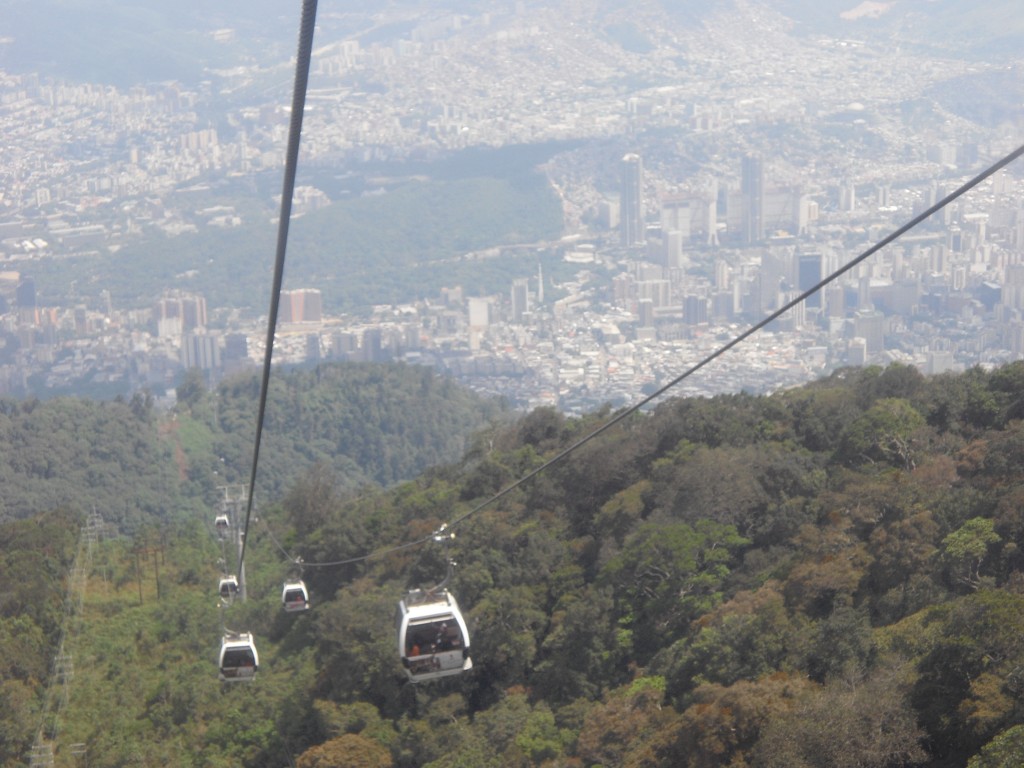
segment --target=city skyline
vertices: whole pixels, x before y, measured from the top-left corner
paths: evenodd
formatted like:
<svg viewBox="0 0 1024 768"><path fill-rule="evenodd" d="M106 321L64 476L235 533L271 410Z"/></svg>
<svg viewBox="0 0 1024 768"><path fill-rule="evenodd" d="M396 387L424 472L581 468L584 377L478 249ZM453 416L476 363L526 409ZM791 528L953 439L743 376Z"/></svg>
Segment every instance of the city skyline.
<svg viewBox="0 0 1024 768"><path fill-rule="evenodd" d="M488 291L472 291L453 304L434 290L346 319L328 292L303 321L323 324L315 345L302 328L278 330L302 339L292 359L366 358L361 336L372 324L368 355L427 362L461 376L485 391L505 389L517 403L579 408L605 398L617 403L672 377L674 360L700 354L707 341L760 318L935 200L970 172L1015 144L1014 119L978 122L941 96L944 83L995 80L1020 54L970 60L915 47L905 26L902 40L798 35L786 17L764 5L738 3L701 16L691 29L646 3L628 23L615 9L559 27L549 6L416 18L410 30L385 43L360 36L323 40L317 53L300 169L348 168L365 194L392 194L366 171L350 171L370 160L408 166L417 152L435 160L479 147L572 140L540 166L561 204L562 235L539 243L494 243L496 258L531 244L539 258ZM190 237L189 233L246 231L268 200L247 211L204 190L204 204L188 208L188 190L217 188L210 181L274 176L281 160L282 109L253 95L265 63L215 74L230 102L217 116L212 86L163 83L128 89L5 72L0 89L13 142L0 160L7 181L0 211L0 252L13 314L6 316L7 354L0 368L0 391L29 394L42 381L64 386L90 372L125 385L168 389L184 360L215 361L215 354L183 354L184 335L153 330L153 317L79 280L80 299L54 298L44 265L85 262L153 237ZM773 389L806 380L841 365L898 360L932 372L1007 361L1024 353L1017 285L1022 242L1019 171L1013 168L776 325L777 362L753 347L738 365L691 393ZM256 355L259 301L254 315L215 305L201 332ZM296 213L322 216L347 204L309 179L296 193ZM180 271L165 288L201 295L204 265ZM317 286L298 252L290 292ZM542 265L577 268L572 277L537 279ZM507 89L494 88L511 61L525 62ZM631 90L613 86L624 72L637 80ZM780 71L753 77L751 62ZM31 313L16 299L32 294ZM983 116L1009 109L993 102ZM80 132L70 143L64 123Z"/></svg>

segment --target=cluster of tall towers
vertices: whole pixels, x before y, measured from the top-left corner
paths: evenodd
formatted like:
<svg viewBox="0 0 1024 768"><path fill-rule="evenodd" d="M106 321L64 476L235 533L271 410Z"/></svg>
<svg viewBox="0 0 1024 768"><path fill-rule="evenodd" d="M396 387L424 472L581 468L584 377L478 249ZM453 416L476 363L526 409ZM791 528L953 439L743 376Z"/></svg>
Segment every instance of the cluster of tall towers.
<svg viewBox="0 0 1024 768"><path fill-rule="evenodd" d="M765 240L768 221L796 220L800 205L789 190L767 195L763 160L760 155L751 153L742 158L739 195L724 188L720 193L717 183L697 195L669 195L662 199L663 231L667 213L673 224L662 236L668 236L675 231L686 240L698 231L703 232L708 246L718 243L718 217L720 208L734 238L745 244L754 244ZM627 153L620 162L620 185L619 225L621 245L626 248L645 244L644 174L642 157L635 153Z"/></svg>

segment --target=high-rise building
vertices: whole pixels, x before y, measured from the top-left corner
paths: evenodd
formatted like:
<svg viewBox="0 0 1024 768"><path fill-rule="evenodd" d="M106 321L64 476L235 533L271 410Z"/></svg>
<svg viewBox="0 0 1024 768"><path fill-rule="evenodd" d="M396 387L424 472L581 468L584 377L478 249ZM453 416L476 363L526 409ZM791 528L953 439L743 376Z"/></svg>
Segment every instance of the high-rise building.
<svg viewBox="0 0 1024 768"><path fill-rule="evenodd" d="M321 349L321 341L318 333L306 334L305 341L305 359L308 361L318 361L322 358Z"/></svg>
<svg viewBox="0 0 1024 768"><path fill-rule="evenodd" d="M798 289L802 293L812 288L822 280L822 269L823 259L821 253L807 253L797 256L797 283ZM822 304L822 296L820 291L813 294L806 299L806 306L810 308L820 308Z"/></svg>
<svg viewBox="0 0 1024 768"><path fill-rule="evenodd" d="M486 329L490 325L491 319L491 301L489 297L470 297L468 301L468 322L471 327L480 330Z"/></svg>
<svg viewBox="0 0 1024 768"><path fill-rule="evenodd" d="M825 310L828 317L835 318L843 318L846 314L846 292L842 285L831 284L824 289L824 298Z"/></svg>
<svg viewBox="0 0 1024 768"><path fill-rule="evenodd" d="M173 292L163 296L158 300L153 309L153 318L159 328L172 328L177 322L177 332L186 332L205 327L207 323L207 310L205 300L201 295L177 292Z"/></svg>
<svg viewBox="0 0 1024 768"><path fill-rule="evenodd" d="M359 346L359 338L355 333L349 332L337 332L331 335L329 347L331 359L350 359L357 353Z"/></svg>
<svg viewBox="0 0 1024 768"><path fill-rule="evenodd" d="M528 279L518 279L513 282L511 290L511 322L518 324L522 323L525 315L529 310L528 295L529 297L528 284Z"/></svg>
<svg viewBox="0 0 1024 768"><path fill-rule="evenodd" d="M1001 289L1001 302L1006 306L1018 310L1024 310L1024 265L1012 264L1005 267L1004 279ZM966 271L962 281L966 282Z"/></svg>
<svg viewBox="0 0 1024 768"><path fill-rule="evenodd" d="M703 227L707 238L706 244L710 246L716 246L719 244L718 235L718 185L716 180L712 179L708 184L705 196L703 200Z"/></svg>
<svg viewBox="0 0 1024 768"><path fill-rule="evenodd" d="M645 241L645 221L643 203L643 169L641 157L633 152L622 157L621 166L620 229L622 245L629 247L641 244Z"/></svg>
<svg viewBox="0 0 1024 768"><path fill-rule="evenodd" d="M187 295L180 298L181 307L182 329L186 331L198 328L204 328L207 324L207 312L205 298L198 295Z"/></svg>
<svg viewBox="0 0 1024 768"><path fill-rule="evenodd" d="M186 368L198 368L208 371L221 367L221 358L218 338L201 331L190 331L183 334L181 349L181 363Z"/></svg>
<svg viewBox="0 0 1024 768"><path fill-rule="evenodd" d="M764 176L762 159L759 155L749 154L742 159L741 174L741 190L743 201L743 242L748 243L760 242L764 237Z"/></svg>
<svg viewBox="0 0 1024 768"><path fill-rule="evenodd" d="M688 295L684 298L683 311L683 318L685 323L689 325L708 324L708 301L704 296Z"/></svg>
<svg viewBox="0 0 1024 768"><path fill-rule="evenodd" d="M700 201L692 198L688 195L677 194L663 196L660 201L661 209L661 225L663 232L679 232L685 241L691 237L691 224L694 216L694 212Z"/></svg>
<svg viewBox="0 0 1024 768"><path fill-rule="evenodd" d="M866 339L862 337L855 337L850 340L848 348L847 359L847 364L855 366L861 366L866 364L869 357L868 344Z"/></svg>
<svg viewBox="0 0 1024 768"><path fill-rule="evenodd" d="M670 297L671 285L669 280L663 279L657 279L653 280L645 280L637 281L635 285L637 299L651 299L654 308L660 308L668 306L670 302Z"/></svg>
<svg viewBox="0 0 1024 768"><path fill-rule="evenodd" d="M865 339L867 355L871 356L885 350L884 336L886 327L886 318L882 313L876 310L858 310L855 314L853 320L853 327L854 337Z"/></svg>
<svg viewBox="0 0 1024 768"><path fill-rule="evenodd" d="M322 303L321 292L316 289L299 289L288 291L282 291L279 313L280 320L285 323L322 322Z"/></svg>
<svg viewBox="0 0 1024 768"><path fill-rule="evenodd" d="M663 231L663 244L664 264L667 269L680 269L684 267L683 248L683 233L677 230Z"/></svg>
<svg viewBox="0 0 1024 768"><path fill-rule="evenodd" d="M646 328L654 326L654 308L653 301L648 298L641 298L637 303L639 327Z"/></svg>
<svg viewBox="0 0 1024 768"><path fill-rule="evenodd" d="M380 362L384 361L383 345L383 336L382 331L379 327L364 328L362 340L362 344L363 360L367 362Z"/></svg>
<svg viewBox="0 0 1024 768"><path fill-rule="evenodd" d="M35 324L37 322L36 309L36 292L34 280L30 277L25 277L18 283L15 294L15 298L19 320L25 323Z"/></svg>

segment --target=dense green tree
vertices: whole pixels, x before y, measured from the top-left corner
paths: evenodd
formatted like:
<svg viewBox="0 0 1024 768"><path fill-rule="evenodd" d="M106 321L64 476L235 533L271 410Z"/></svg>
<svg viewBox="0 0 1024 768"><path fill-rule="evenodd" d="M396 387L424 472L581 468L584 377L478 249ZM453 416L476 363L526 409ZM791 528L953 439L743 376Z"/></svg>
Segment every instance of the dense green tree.
<svg viewBox="0 0 1024 768"><path fill-rule="evenodd" d="M389 592L364 582L351 584L349 591L340 594L336 600L320 609L316 618L318 654L317 665L319 672L316 689L318 694L342 702L351 702L368 695L368 701L387 715L393 715L401 709L401 686L405 677L398 659L394 638L393 616L397 599L394 592Z"/></svg>
<svg viewBox="0 0 1024 768"><path fill-rule="evenodd" d="M1016 725L1000 733L981 749L980 753L970 758L967 764L967 768L1016 768L1024 763L1024 725Z"/></svg>
<svg viewBox="0 0 1024 768"><path fill-rule="evenodd" d="M793 540L803 555L791 568L786 578L783 590L789 605L812 618L819 619L831 615L837 605L852 605L872 562L870 550L856 534L854 522L851 516L840 511L834 511L825 516L819 525L805 524Z"/></svg>
<svg viewBox="0 0 1024 768"><path fill-rule="evenodd" d="M991 547L1000 541L999 535L995 532L993 520L978 517L967 521L962 527L946 536L942 543L943 556L949 564L952 577L959 583L965 585L971 589L977 589L982 585L981 567L988 555Z"/></svg>
<svg viewBox="0 0 1024 768"><path fill-rule="evenodd" d="M907 671L901 666L884 665L864 679L836 680L821 688L805 692L791 708L771 719L754 749L750 764L758 768L883 768L896 765L915 765L927 757L920 745L922 734L917 727L913 710L907 704Z"/></svg>
<svg viewBox="0 0 1024 768"><path fill-rule="evenodd" d="M182 381L175 390L177 402L187 409L191 409L201 404L207 392L203 371L199 368L191 368L184 372Z"/></svg>
<svg viewBox="0 0 1024 768"><path fill-rule="evenodd" d="M473 634L472 642L478 674L491 681L505 685L524 684L536 658L542 631L546 624L547 617L539 600L537 591L525 586L488 590L475 605L470 615L477 629Z"/></svg>
<svg viewBox="0 0 1024 768"><path fill-rule="evenodd" d="M727 602L706 613L696 621L693 634L662 650L651 664L651 669L666 676L669 695L678 700L698 685L713 684L728 686L740 680L754 680L778 670L794 667L806 652L806 622L792 619L788 614L778 583L770 582L754 592L740 592Z"/></svg>
<svg viewBox="0 0 1024 768"><path fill-rule="evenodd" d="M905 368L840 372L811 386L766 397L739 396L668 403L625 420L572 457L486 507L471 506L507 480L523 475L608 418L610 410L572 419L546 409L467 438L460 415L429 423L417 412L462 397L431 373L399 367L323 366L282 375L273 388L268 474L246 549L248 600L218 609L215 590L223 550L208 528L217 485L243 478L257 381L246 376L197 395L193 407L162 415L144 403L0 402L0 437L9 449L0 465L7 517L32 514L31 520L0 524L0 766L21 765L44 708L54 652L62 635L75 658L75 675L60 725L64 740L86 743L91 765L259 766L315 761L389 760L399 768L428 766L584 768L591 765L698 767L964 765L970 759L1011 761L1022 712L1022 488L1023 426L1011 416L1020 399L1019 370L925 379ZM449 554L458 562L449 585L469 622L475 669L466 675L414 686L408 683L395 647L394 609L406 586L431 586L445 577ZM75 505L105 498L104 516L136 523L133 537L94 541L83 601L68 601L69 572L83 546L76 512L35 513L79 483ZM385 489L340 450L379 459L384 476L397 477L424 457L409 448L424 434L451 426L466 457ZM261 670L252 685L220 686L214 661L223 628L253 630L260 650ZM281 610L279 585L302 556L314 608L298 615ZM136 562L133 546L158 543L163 555ZM453 520L451 546L437 546L431 534ZM891 452L893 424L911 453ZM96 723L95 701L105 701L106 719Z"/></svg>
<svg viewBox="0 0 1024 768"><path fill-rule="evenodd" d="M542 699L554 704L563 704L578 698L596 698L608 685L617 685L627 673L626 662L629 657L628 639L612 621L612 598L609 591L590 585L580 593L565 597L558 603L550 617L550 623L529 683Z"/></svg>
<svg viewBox="0 0 1024 768"><path fill-rule="evenodd" d="M813 455L792 445L772 441L765 444L713 449L693 448L673 461L661 459L651 473L651 488L647 495L653 510L688 522L709 519L735 526L741 534L761 544L779 542L796 531L793 515L800 515L799 499L814 495L824 486L825 473Z"/></svg>
<svg viewBox="0 0 1024 768"><path fill-rule="evenodd" d="M282 501L282 505L290 523L297 536L302 539L310 537L330 520L341 503L335 476L325 464L318 462L296 480Z"/></svg>
<svg viewBox="0 0 1024 768"><path fill-rule="evenodd" d="M917 449L914 444L914 435L926 423L919 412L905 399L889 398L880 400L849 425L843 433L836 455L837 460L850 465L880 462L899 467L909 469L914 466Z"/></svg>
<svg viewBox="0 0 1024 768"><path fill-rule="evenodd" d="M898 363L893 363L884 368L870 367L859 370L858 394L865 404L884 399L898 398L910 400L924 388L926 379L915 366Z"/></svg>
<svg viewBox="0 0 1024 768"><path fill-rule="evenodd" d="M297 768L390 768L394 765L391 753L385 748L357 734L348 733L306 750L296 761Z"/></svg>
<svg viewBox="0 0 1024 768"><path fill-rule="evenodd" d="M284 493L292 481L309 465L320 462L330 469L340 487L357 487L369 480L385 486L414 477L433 465L457 460L464 452L470 433L501 413L500 404L483 400L422 366L354 364L323 364L309 370L296 370L272 379L268 399L262 453L274 459L263 463L260 487L275 495ZM214 395L216 406L214 452L223 462L229 481L238 482L249 471L259 383L255 374L241 374L222 383ZM241 433L248 441L234 439Z"/></svg>
<svg viewBox="0 0 1024 768"><path fill-rule="evenodd" d="M834 386L845 382L834 375L829 381L797 390L792 390L781 395L792 420L793 429L802 445L812 452L830 452L836 449L841 436L846 428L862 411L857 402L851 386Z"/></svg>
<svg viewBox="0 0 1024 768"><path fill-rule="evenodd" d="M925 618L932 626L923 639L926 645L918 663L919 675L913 689L912 699L931 740L931 752L944 759L964 761L1001 730L1018 722L1024 714L1019 704L1022 689L1019 674L1024 655L1020 640L1024 630L1024 597L997 590L982 589L949 605L931 609Z"/></svg>
<svg viewBox="0 0 1024 768"><path fill-rule="evenodd" d="M661 705L664 694L664 681L657 678L640 678L628 684L608 692L600 705L593 708L587 715L579 735L576 753L589 765L643 765L631 758L630 753L643 753L647 745L671 713L663 709Z"/></svg>
<svg viewBox="0 0 1024 768"><path fill-rule="evenodd" d="M770 722L787 714L815 686L803 678L783 673L775 673L766 677L739 681L731 685L704 684L697 688L689 698L690 703L677 720L668 722L656 736L661 765L671 765L689 768L717 768L721 766L745 766L750 764L750 751L758 744L762 731Z"/></svg>
<svg viewBox="0 0 1024 768"><path fill-rule="evenodd" d="M611 560L603 569L601 578L613 586L621 615L630 617L627 623L633 634L633 647L640 659L647 659L665 640L677 638L694 618L715 606L720 600L725 579L736 555L748 542L738 535L734 527L703 519L695 524L648 522L641 525L627 538L621 554Z"/></svg>
<svg viewBox="0 0 1024 768"><path fill-rule="evenodd" d="M874 558L869 567L872 592L875 596L872 602L872 609L879 620L891 622L925 606L936 598L938 589L921 590L930 580L931 565L938 551L936 544L938 528L930 511L922 510L902 519L898 519L876 528L871 534L869 542Z"/></svg>
<svg viewBox="0 0 1024 768"><path fill-rule="evenodd" d="M518 424L518 438L521 443L540 449L549 448L557 445L558 441L564 438L565 417L552 407L540 407L529 412Z"/></svg>

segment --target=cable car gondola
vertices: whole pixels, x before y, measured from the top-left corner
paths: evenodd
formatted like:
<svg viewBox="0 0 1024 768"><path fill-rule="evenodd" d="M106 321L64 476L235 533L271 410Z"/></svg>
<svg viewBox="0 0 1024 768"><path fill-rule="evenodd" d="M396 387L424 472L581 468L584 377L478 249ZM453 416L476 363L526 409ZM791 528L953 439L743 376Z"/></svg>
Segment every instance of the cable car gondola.
<svg viewBox="0 0 1024 768"><path fill-rule="evenodd" d="M218 533L222 535L226 534L229 527L229 520L227 514L218 514L215 518L215 527Z"/></svg>
<svg viewBox="0 0 1024 768"><path fill-rule="evenodd" d="M284 608L286 612L294 612L307 610L309 607L309 598L307 589L303 581L301 580L290 580L285 582L282 591L282 600Z"/></svg>
<svg viewBox="0 0 1024 768"><path fill-rule="evenodd" d="M468 629L454 597L446 589L436 588L432 590L411 590L399 603L396 617L398 648L402 663L410 680L417 682L460 674L472 668Z"/></svg>
<svg viewBox="0 0 1024 768"><path fill-rule="evenodd" d="M238 578L234 575L229 575L221 578L219 582L218 591L221 597L225 601L229 601L234 598L238 591L239 587Z"/></svg>
<svg viewBox="0 0 1024 768"><path fill-rule="evenodd" d="M258 655L251 633L227 633L223 636L219 659L219 679L224 682L240 682L251 681L255 676L258 669Z"/></svg>

